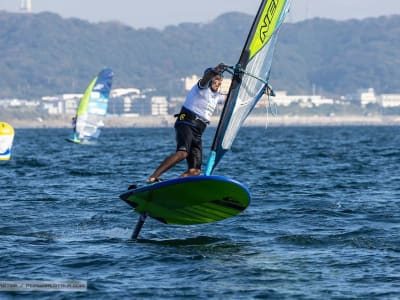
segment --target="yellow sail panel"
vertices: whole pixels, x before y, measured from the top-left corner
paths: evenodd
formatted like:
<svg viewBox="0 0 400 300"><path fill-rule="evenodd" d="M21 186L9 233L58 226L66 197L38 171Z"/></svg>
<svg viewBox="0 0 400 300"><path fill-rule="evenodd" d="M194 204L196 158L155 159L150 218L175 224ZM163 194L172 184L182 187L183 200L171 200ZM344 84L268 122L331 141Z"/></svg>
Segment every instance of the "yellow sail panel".
<svg viewBox="0 0 400 300"><path fill-rule="evenodd" d="M83 96L79 104L77 112L77 116L79 116L83 114L86 114L89 102L91 96L92 90L96 82L98 77L96 76L91 82L85 91Z"/></svg>
<svg viewBox="0 0 400 300"><path fill-rule="evenodd" d="M280 18L283 8L284 10L286 0L268 0L265 5L252 39L249 47L250 53L249 59L255 56L270 39L279 23Z"/></svg>

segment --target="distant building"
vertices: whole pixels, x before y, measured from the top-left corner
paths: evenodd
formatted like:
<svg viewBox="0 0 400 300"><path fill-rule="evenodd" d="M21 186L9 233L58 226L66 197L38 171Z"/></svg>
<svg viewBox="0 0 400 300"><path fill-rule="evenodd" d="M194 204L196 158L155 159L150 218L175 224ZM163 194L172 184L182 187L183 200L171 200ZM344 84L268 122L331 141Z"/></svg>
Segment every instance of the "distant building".
<svg viewBox="0 0 400 300"><path fill-rule="evenodd" d="M396 107L400 106L400 94L383 94L378 97L378 103L383 107Z"/></svg>
<svg viewBox="0 0 400 300"><path fill-rule="evenodd" d="M138 89L134 88L119 88L115 89L112 89L110 93L110 98L114 98L126 96L135 95L140 95L141 93L142 92Z"/></svg>
<svg viewBox="0 0 400 300"><path fill-rule="evenodd" d="M83 94L65 94L58 96L48 96L42 97L40 108L45 111L50 115L67 114L69 115L76 114L80 99L82 98Z"/></svg>
<svg viewBox="0 0 400 300"><path fill-rule="evenodd" d="M276 91L276 96L272 98L274 103L279 106L289 106L292 104L297 104L301 106L302 107L310 107L324 105L333 105L334 103L334 99L326 98L320 95L287 95L287 91Z"/></svg>
<svg viewBox="0 0 400 300"><path fill-rule="evenodd" d="M179 113L180 110L185 100L185 97L171 97L168 102L168 110L170 115L175 115L173 114Z"/></svg>
<svg viewBox="0 0 400 300"><path fill-rule="evenodd" d="M373 104L377 103L377 98L375 94L375 92L373 88L370 88L366 89L361 89L357 91L357 97L360 101L361 106L364 107L369 104Z"/></svg>
<svg viewBox="0 0 400 300"><path fill-rule="evenodd" d="M226 76L222 82L220 89L220 93L224 94L228 94L231 83L231 78L226 78Z"/></svg>
<svg viewBox="0 0 400 300"><path fill-rule="evenodd" d="M168 102L166 97L162 96L153 96L151 99L151 115L168 115Z"/></svg>
<svg viewBox="0 0 400 300"><path fill-rule="evenodd" d="M184 78L184 85L185 91L187 91L191 90L194 85L200 80L200 77L196 75L191 75L193 76Z"/></svg>
<svg viewBox="0 0 400 300"><path fill-rule="evenodd" d="M131 108L130 112L133 113L141 115L150 115L151 113L151 98L144 96L146 95L141 95L141 97L137 97L131 100Z"/></svg>
<svg viewBox="0 0 400 300"><path fill-rule="evenodd" d="M17 99L15 98L13 99L4 99L0 101L0 106L2 106L6 108L9 107L20 107L28 105L31 101Z"/></svg>
<svg viewBox="0 0 400 300"><path fill-rule="evenodd" d="M187 96L169 96L157 95L155 89L140 90L136 88L117 88L110 91L110 100L108 106L108 113L118 115L144 115L163 116L172 115L178 113ZM350 104L364 107L370 104L375 104L385 108L400 107L400 94L386 94L376 95L373 88L359 90L355 93L333 99L325 97L321 95L290 95L285 91L276 91L276 96L270 98L271 103L279 106L288 107L293 104L303 109L314 108L323 105L341 105L345 106ZM53 96L46 96L38 100L6 99L0 99L0 107L13 109L23 107L32 110L39 110L50 115L75 115L83 94L71 94L73 93ZM195 75L184 79L185 89L189 90L197 83L200 78ZM220 93L227 94L231 83L231 78L229 77L224 79L220 89ZM256 108L268 107L268 97L264 94L262 98L256 105ZM223 103L219 103L216 110L216 114L219 114L223 108ZM395 113L399 110L392 110Z"/></svg>
<svg viewBox="0 0 400 300"><path fill-rule="evenodd" d="M151 110L150 108L150 104L145 95L143 95L139 89L132 88L128 88L124 89L120 88L121 89L116 89L112 90L110 94L110 98L108 110L110 114L142 114L140 115L150 114Z"/></svg>
<svg viewBox="0 0 400 300"><path fill-rule="evenodd" d="M55 97L43 97L41 102L40 109L46 112L50 115L55 115L64 114L64 112L65 114L63 102L65 102L59 99L61 98Z"/></svg>
<svg viewBox="0 0 400 300"><path fill-rule="evenodd" d="M27 13L31 13L32 11L32 1L30 0L21 0L20 7L21 11Z"/></svg>

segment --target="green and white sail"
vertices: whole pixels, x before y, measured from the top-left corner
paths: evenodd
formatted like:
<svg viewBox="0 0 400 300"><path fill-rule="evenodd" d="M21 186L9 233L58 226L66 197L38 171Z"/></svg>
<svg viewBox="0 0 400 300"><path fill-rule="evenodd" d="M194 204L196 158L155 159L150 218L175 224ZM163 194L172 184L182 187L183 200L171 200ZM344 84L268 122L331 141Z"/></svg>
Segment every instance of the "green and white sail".
<svg viewBox="0 0 400 300"><path fill-rule="evenodd" d="M88 141L96 139L100 136L101 129L104 125L103 121L107 113L108 107L109 97L112 85L113 73L110 68L104 68L91 82L87 88L80 102L77 110L73 137L73 141L78 143L84 141Z"/></svg>
<svg viewBox="0 0 400 300"><path fill-rule="evenodd" d="M277 41L279 30L289 10L290 4L290 0L263 0L255 18L238 63L232 68L233 72L232 82L228 94L220 119L214 139L205 174L210 175L221 159L225 152L229 150L239 130L250 113L269 87L268 83L273 56L274 49Z"/></svg>

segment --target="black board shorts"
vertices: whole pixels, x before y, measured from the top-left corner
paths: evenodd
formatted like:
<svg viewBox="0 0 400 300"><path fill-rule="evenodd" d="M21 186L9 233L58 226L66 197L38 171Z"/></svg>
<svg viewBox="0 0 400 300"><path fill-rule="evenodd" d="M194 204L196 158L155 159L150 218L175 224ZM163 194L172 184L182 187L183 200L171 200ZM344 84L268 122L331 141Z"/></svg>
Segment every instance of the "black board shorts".
<svg viewBox="0 0 400 300"><path fill-rule="evenodd" d="M202 135L206 126L198 126L189 122L181 121L178 119L175 124L177 151L186 151L188 154L187 161L189 169L193 168L197 169L201 169L202 161Z"/></svg>

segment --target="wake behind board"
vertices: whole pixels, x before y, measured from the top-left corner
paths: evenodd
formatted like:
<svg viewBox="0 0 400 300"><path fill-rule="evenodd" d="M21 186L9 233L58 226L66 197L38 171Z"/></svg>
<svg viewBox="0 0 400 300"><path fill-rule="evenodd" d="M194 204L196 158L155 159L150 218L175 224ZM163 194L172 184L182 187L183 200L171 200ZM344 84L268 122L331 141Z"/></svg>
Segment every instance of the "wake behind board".
<svg viewBox="0 0 400 300"><path fill-rule="evenodd" d="M194 176L169 180L128 191L120 195L120 198L134 208L136 212L147 215L165 224L174 224L187 225L208 223L225 219L237 215L249 205L251 196L248 188L239 182L222 176Z"/></svg>
<svg viewBox="0 0 400 300"><path fill-rule="evenodd" d="M71 143L86 145L95 145L97 144L97 140L93 139L81 139L70 137L72 138L66 138L65 140Z"/></svg>

